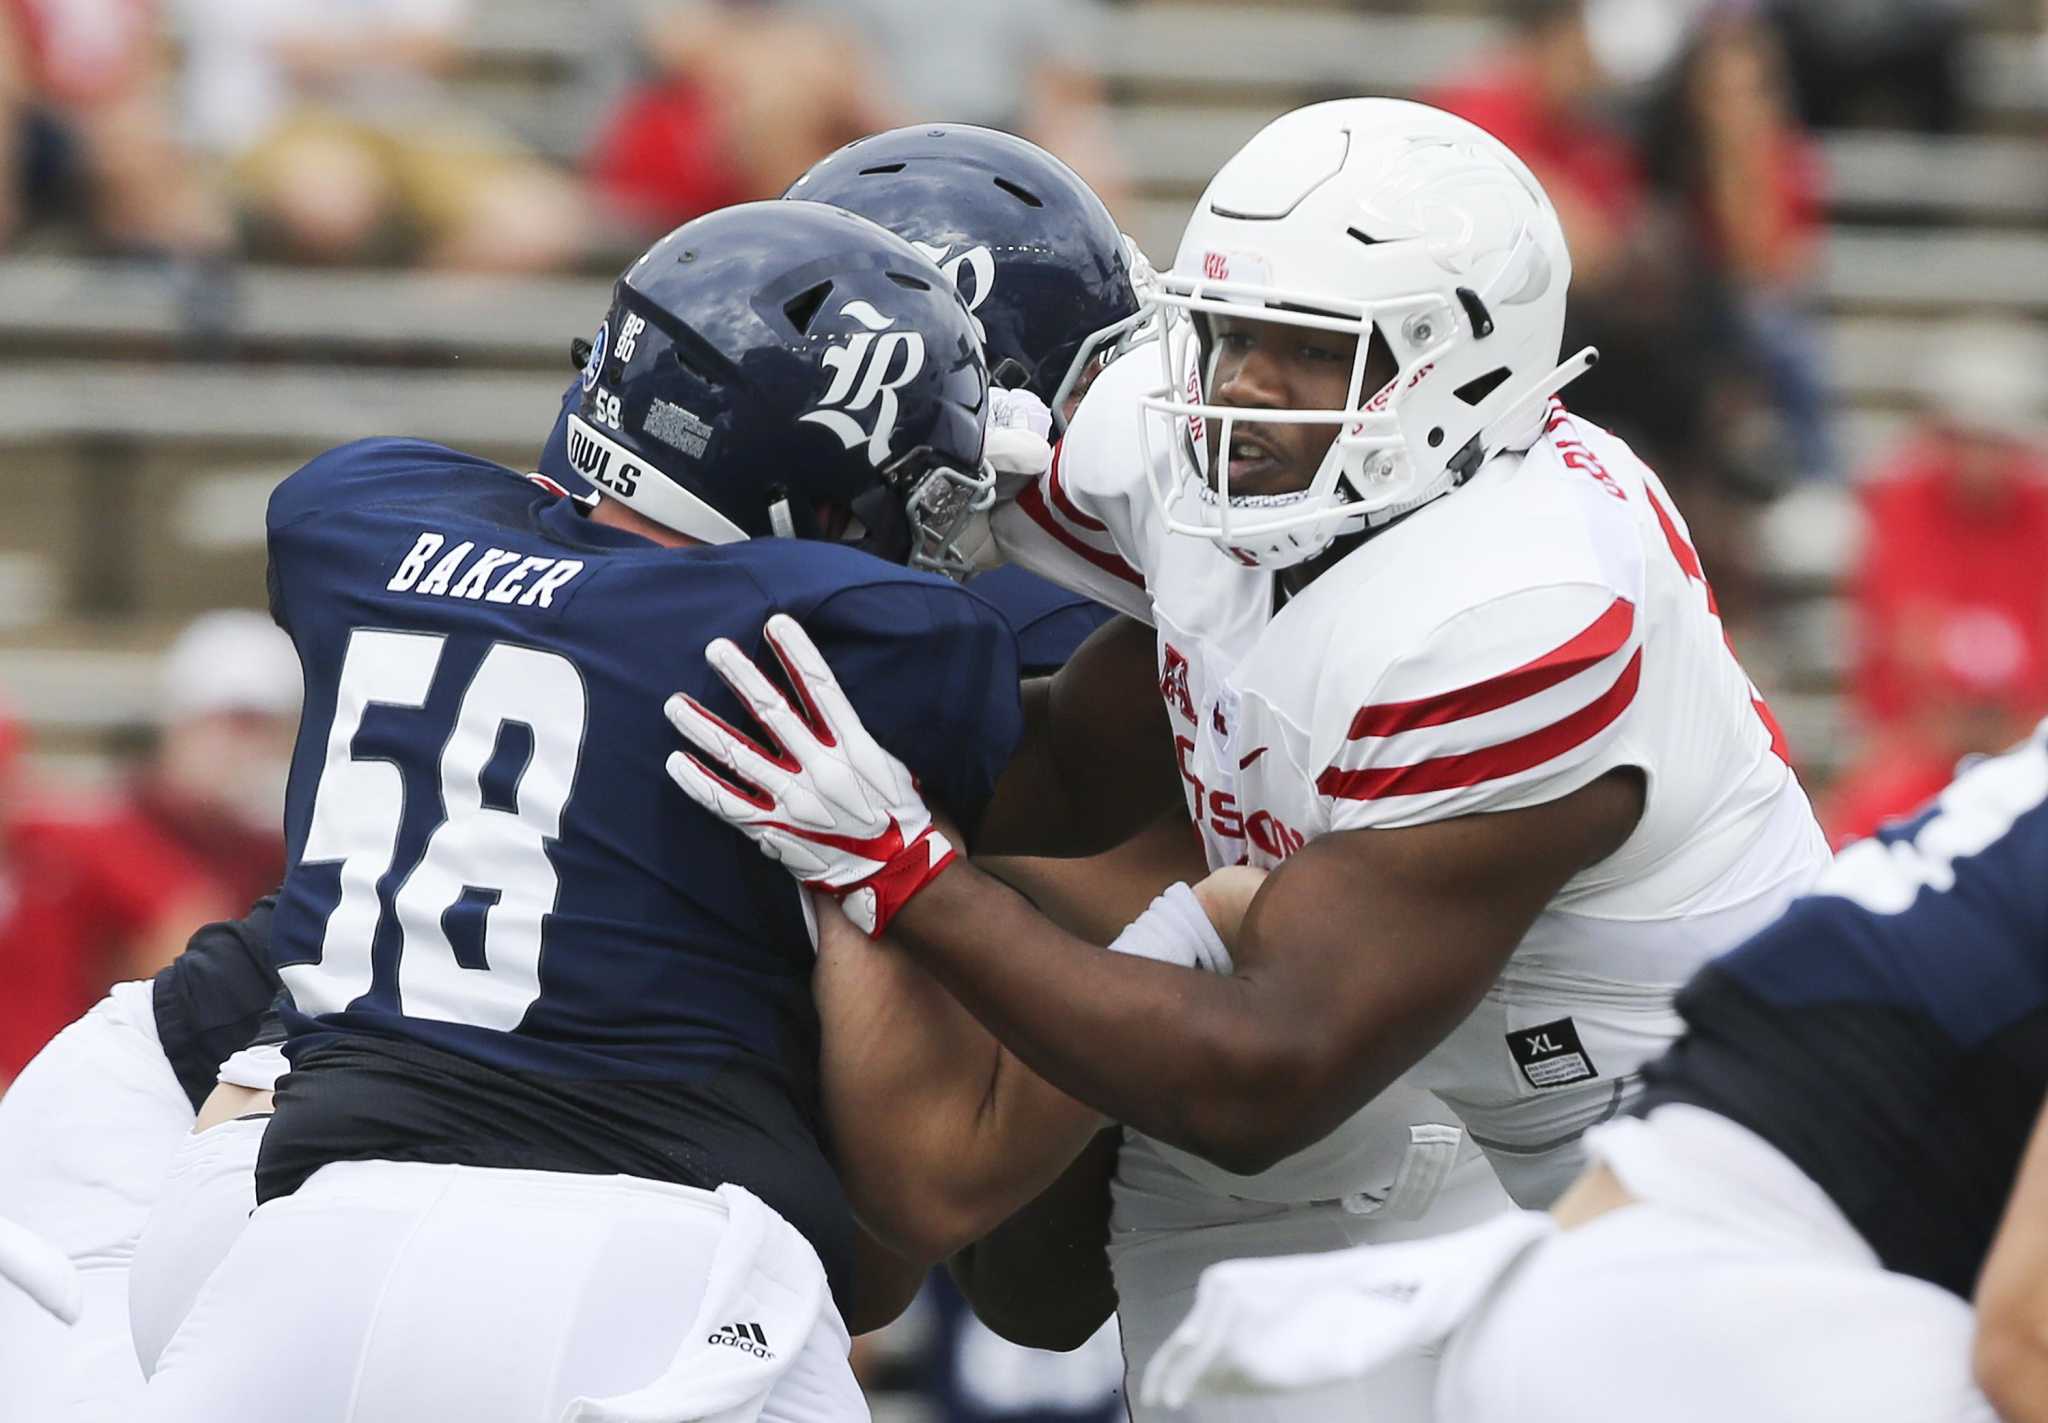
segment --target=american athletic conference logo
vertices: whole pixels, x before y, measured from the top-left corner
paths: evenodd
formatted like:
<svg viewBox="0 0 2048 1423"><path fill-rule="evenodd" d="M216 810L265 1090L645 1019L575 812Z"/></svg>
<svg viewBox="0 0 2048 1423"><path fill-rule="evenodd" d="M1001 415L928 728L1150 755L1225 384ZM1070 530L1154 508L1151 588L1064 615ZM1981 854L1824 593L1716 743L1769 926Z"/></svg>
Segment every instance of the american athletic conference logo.
<svg viewBox="0 0 2048 1423"><path fill-rule="evenodd" d="M596 333L581 373L581 389L587 393L594 388L602 374L609 344L609 323L608 319L601 324Z"/></svg>
<svg viewBox="0 0 2048 1423"><path fill-rule="evenodd" d="M894 331L895 321L863 299L848 301L838 312L867 328L851 335L844 346L835 346L823 355L822 362L834 375L817 408L799 417L800 421L820 424L834 433L848 450L865 441L870 462L879 469L891 455L891 441L898 416L897 391L921 373L926 356L923 334L915 331ZM854 417L872 407L876 410L871 430Z"/></svg>

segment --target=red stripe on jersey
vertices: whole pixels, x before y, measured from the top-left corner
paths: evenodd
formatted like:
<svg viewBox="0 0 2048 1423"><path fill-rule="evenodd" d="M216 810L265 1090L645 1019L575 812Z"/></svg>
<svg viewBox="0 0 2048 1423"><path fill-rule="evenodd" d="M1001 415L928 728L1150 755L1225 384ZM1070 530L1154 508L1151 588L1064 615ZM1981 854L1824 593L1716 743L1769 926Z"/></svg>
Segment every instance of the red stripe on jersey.
<svg viewBox="0 0 2048 1423"><path fill-rule="evenodd" d="M1144 580L1117 555L1106 553L1087 544L1063 526L1047 507L1037 484L1030 484L1017 496L1016 503L1031 519L1064 546L1095 566L1139 588L1144 588Z"/></svg>
<svg viewBox="0 0 2048 1423"><path fill-rule="evenodd" d="M1646 488L1645 493L1652 507L1668 546L1679 566L1689 579L1705 582L1703 568L1696 553L1679 533L1674 520L1654 494Z"/></svg>
<svg viewBox="0 0 2048 1423"><path fill-rule="evenodd" d="M1095 533L1106 533L1108 529L1106 524L1088 515L1075 505L1065 490L1062 474L1063 440L1054 446L1047 481L1053 506L1067 519L1079 528Z"/></svg>
<svg viewBox="0 0 2048 1423"><path fill-rule="evenodd" d="M1472 752L1442 756L1405 766L1357 769L1328 768L1318 777L1317 790L1325 796L1356 800L1367 800L1468 787L1525 772L1576 748L1610 725L1631 703L1639 685L1641 653L1639 648L1613 686L1594 702L1540 730L1501 744Z"/></svg>
<svg viewBox="0 0 2048 1423"><path fill-rule="evenodd" d="M1368 705L1356 714L1347 733L1350 740L1386 736L1475 716L1517 702L1557 684L1613 655L1625 645L1633 630L1634 606L1618 596L1594 622L1559 647L1498 677L1446 693L1403 702Z"/></svg>

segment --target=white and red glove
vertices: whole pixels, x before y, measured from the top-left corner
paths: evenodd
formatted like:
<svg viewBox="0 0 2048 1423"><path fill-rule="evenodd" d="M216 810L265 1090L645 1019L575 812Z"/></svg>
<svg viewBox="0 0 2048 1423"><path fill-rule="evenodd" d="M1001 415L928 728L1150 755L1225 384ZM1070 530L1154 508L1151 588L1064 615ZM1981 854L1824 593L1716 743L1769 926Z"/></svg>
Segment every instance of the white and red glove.
<svg viewBox="0 0 2048 1423"><path fill-rule="evenodd" d="M667 758L667 774L696 802L749 835L768 857L784 865L806 888L839 898L849 919L869 935L880 935L905 904L957 856L957 849L936 829L910 770L870 736L818 650L793 617L779 613L766 623L765 634L803 708L799 712L733 641L718 638L706 647L705 658L771 736L773 745L765 747L682 693L665 703L667 718L692 746Z"/></svg>
<svg viewBox="0 0 2048 1423"><path fill-rule="evenodd" d="M1029 390L994 388L989 391L990 405L983 460L995 478L995 502L990 508L977 512L953 540L970 567L977 572L990 571L1006 562L989 521L995 508L1014 499L1048 470L1052 457L1050 410Z"/></svg>

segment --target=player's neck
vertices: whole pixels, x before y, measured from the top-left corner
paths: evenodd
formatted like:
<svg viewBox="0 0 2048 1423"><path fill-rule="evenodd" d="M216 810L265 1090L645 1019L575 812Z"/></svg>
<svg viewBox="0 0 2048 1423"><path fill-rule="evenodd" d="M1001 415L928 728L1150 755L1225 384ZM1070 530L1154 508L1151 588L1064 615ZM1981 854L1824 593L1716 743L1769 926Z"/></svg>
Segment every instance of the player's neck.
<svg viewBox="0 0 2048 1423"><path fill-rule="evenodd" d="M694 547L700 541L667 528L647 518L619 501L601 498L587 515L591 520L638 535L665 547Z"/></svg>
<svg viewBox="0 0 2048 1423"><path fill-rule="evenodd" d="M1346 535L1334 541L1328 549L1311 559L1278 571L1275 576L1281 596L1280 603L1299 595L1307 586L1364 543L1365 534Z"/></svg>

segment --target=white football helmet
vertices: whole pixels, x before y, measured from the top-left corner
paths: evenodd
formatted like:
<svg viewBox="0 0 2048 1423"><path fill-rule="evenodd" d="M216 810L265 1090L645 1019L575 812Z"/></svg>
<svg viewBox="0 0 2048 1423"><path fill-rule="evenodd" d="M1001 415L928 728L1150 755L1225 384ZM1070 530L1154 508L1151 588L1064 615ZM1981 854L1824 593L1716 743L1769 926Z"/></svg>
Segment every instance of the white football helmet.
<svg viewBox="0 0 2048 1423"><path fill-rule="evenodd" d="M1339 537L1385 523L1455 488L1494 453L1528 446L1540 433L1549 398L1598 359L1590 348L1559 366L1570 260L1555 210L1531 172L1507 147L1473 124L1420 103L1370 97L1315 104L1274 120L1219 170L1188 224L1172 271L1161 274L1144 299L1161 330L1162 384L1143 397L1148 471L1170 528L1211 539L1245 564L1284 567L1312 558ZM1334 410L1239 408L1210 403L1198 315L1249 315L1266 321L1350 334L1358 339L1345 407ZM1233 426L1254 421L1341 427L1309 487L1294 494L1231 497L1230 454ZM1362 388L1375 329L1399 368L1378 391ZM1202 436L1211 419L1222 425L1213 482ZM1164 463L1151 457L1162 438L1172 453Z"/></svg>

